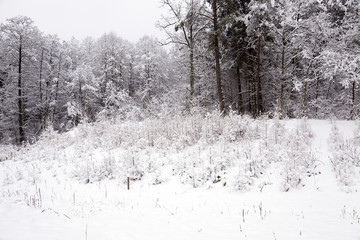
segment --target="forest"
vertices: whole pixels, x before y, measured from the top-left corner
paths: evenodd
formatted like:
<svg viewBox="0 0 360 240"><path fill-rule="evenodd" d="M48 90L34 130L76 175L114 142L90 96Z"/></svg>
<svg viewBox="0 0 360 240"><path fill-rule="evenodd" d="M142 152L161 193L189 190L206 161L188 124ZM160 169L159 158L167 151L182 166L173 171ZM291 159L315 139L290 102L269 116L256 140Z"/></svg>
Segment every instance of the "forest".
<svg viewBox="0 0 360 240"><path fill-rule="evenodd" d="M137 43L130 42L113 32L107 33L96 39L90 37L80 40L73 38L67 41L61 40L58 36L42 33L31 18L24 16L15 16L0 24L0 143L19 144L36 141L44 130L51 126L56 132L65 132L82 122L90 123L107 119L141 120L167 115L178 115L205 114L212 111L219 111L222 115L233 114L248 115L254 118L263 116L280 118L307 118L324 119L332 117L340 119L356 119L360 114L359 86L360 82L360 33L359 2L355 0L205 0L161 0L162 7L168 10L168 14L160 17L157 26L167 34L166 40L144 35Z"/></svg>
<svg viewBox="0 0 360 240"><path fill-rule="evenodd" d="M360 239L360 0L157 0L164 15L148 9L152 1L108 0L67 0L0 0L1 11L31 7L34 20L24 14L0 21L0 240L84 239L89 240L147 239L250 240ZM89 25L86 15L94 17L100 24L101 10L123 6L132 18L118 22L119 29L80 39L76 37L68 39L42 32L35 18L40 11L53 14L55 3L63 9L74 10L78 19ZM119 34L121 26L137 20L140 8L158 17L156 26L164 36L150 36L136 28L144 36L133 42L127 40L131 33ZM51 25L51 29L71 18L70 11ZM74 26L65 26L68 33ZM130 8L134 2L139 9Z"/></svg>

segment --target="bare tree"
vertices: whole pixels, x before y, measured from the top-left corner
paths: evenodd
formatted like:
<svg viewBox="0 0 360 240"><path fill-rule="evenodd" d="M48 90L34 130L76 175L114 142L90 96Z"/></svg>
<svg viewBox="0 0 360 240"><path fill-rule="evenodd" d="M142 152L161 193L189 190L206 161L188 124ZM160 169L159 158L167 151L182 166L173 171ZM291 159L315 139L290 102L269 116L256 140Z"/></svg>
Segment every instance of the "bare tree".
<svg viewBox="0 0 360 240"><path fill-rule="evenodd" d="M164 7L168 8L170 15L168 16L162 16L162 19L159 24L158 24L160 28L164 30L168 37L162 44L165 45L172 43L182 45L187 47L189 52L189 58L190 72L189 76L190 80L190 95L192 98L196 90L194 89L195 77L194 52L195 46L202 32L207 26L209 21L204 20L202 13L204 9L204 2L200 0L184 0L180 1L168 0L162 0L161 2Z"/></svg>

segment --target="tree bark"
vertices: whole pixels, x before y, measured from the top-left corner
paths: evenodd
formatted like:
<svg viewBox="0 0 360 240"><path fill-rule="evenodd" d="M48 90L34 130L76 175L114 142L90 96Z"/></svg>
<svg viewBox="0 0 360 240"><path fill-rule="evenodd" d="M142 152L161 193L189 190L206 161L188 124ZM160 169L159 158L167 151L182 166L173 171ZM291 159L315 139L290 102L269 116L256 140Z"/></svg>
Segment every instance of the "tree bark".
<svg viewBox="0 0 360 240"><path fill-rule="evenodd" d="M237 74L238 91L238 110L239 114L244 112L243 109L243 103L242 92L242 88L240 72L240 65L239 67L240 62L239 64L238 62L236 70Z"/></svg>
<svg viewBox="0 0 360 240"><path fill-rule="evenodd" d="M316 106L315 107L315 114L316 118L318 114L318 105L317 101L319 97L319 87L320 83L318 82L320 82L320 78L317 78L316 84L316 88L315 101Z"/></svg>
<svg viewBox="0 0 360 240"><path fill-rule="evenodd" d="M355 103L355 92L356 84L354 79L352 86L352 103L354 109Z"/></svg>
<svg viewBox="0 0 360 240"><path fill-rule="evenodd" d="M40 64L39 81L39 88L40 106L40 117L39 115L40 121L40 130L43 130L44 128L43 110L43 98L42 87L43 69L43 64L44 52L44 48L42 48L41 55Z"/></svg>
<svg viewBox="0 0 360 240"><path fill-rule="evenodd" d="M217 0L213 0L212 4L214 28L214 44L216 71L216 80L217 84L218 96L220 112L225 115L225 105L223 93L221 78L220 56L219 44L218 33L218 28L217 9Z"/></svg>
<svg viewBox="0 0 360 240"><path fill-rule="evenodd" d="M84 105L83 101L82 88L82 82L80 79L79 84L79 100L82 112L83 114L84 112Z"/></svg>
<svg viewBox="0 0 360 240"><path fill-rule="evenodd" d="M195 77L194 60L194 54L193 43L191 43L190 52L190 97L192 98L194 94L194 87Z"/></svg>
<svg viewBox="0 0 360 240"><path fill-rule="evenodd" d="M279 116L281 120L283 116L283 101L284 87L285 69L285 32L283 28L282 37L282 47L281 64L281 79L280 86L279 103Z"/></svg>
<svg viewBox="0 0 360 240"><path fill-rule="evenodd" d="M308 84L309 83L305 82L303 90L303 106L302 117L307 117L307 88Z"/></svg>
<svg viewBox="0 0 360 240"><path fill-rule="evenodd" d="M248 113L252 113L252 108L251 104L252 100L252 86L251 82L252 82L250 77L248 73L249 71L249 67L247 63L245 61L243 64L244 76L246 84L247 90L247 95L246 93L247 100L246 98L247 109ZM246 58L247 62L249 62L249 57Z"/></svg>
<svg viewBox="0 0 360 240"><path fill-rule="evenodd" d="M253 77L250 77L251 89L251 110L253 117L256 117L258 112L257 96L256 85L256 80L255 76L251 76ZM255 70L254 67L252 65L252 71L254 74Z"/></svg>
<svg viewBox="0 0 360 240"><path fill-rule="evenodd" d="M355 93L356 83L354 79L352 86L352 108L350 112L350 119L352 119L352 121L355 117Z"/></svg>
<svg viewBox="0 0 360 240"><path fill-rule="evenodd" d="M191 22L189 30L190 35L189 37L189 41L190 47L189 45L190 51L190 97L192 98L194 94L194 86L195 78L194 59L194 38L193 29L194 13L194 9L193 0L191 2Z"/></svg>
<svg viewBox="0 0 360 240"><path fill-rule="evenodd" d="M307 94L308 82L307 82L310 72L310 70L312 66L312 61L314 60L311 60L306 72L306 78L303 89L303 101L302 108L303 106L302 113L302 117L307 117Z"/></svg>
<svg viewBox="0 0 360 240"><path fill-rule="evenodd" d="M263 111L262 100L262 98L261 81L260 74L261 52L261 36L259 36L258 39L258 48L257 65L257 93L256 97L257 103L257 113L258 117Z"/></svg>
<svg viewBox="0 0 360 240"><path fill-rule="evenodd" d="M18 120L19 134L20 138L19 139L20 143L24 142L25 140L25 135L23 127L24 127L23 118L23 106L22 97L23 99L22 92L22 36L20 36L20 42L18 52L18 87Z"/></svg>

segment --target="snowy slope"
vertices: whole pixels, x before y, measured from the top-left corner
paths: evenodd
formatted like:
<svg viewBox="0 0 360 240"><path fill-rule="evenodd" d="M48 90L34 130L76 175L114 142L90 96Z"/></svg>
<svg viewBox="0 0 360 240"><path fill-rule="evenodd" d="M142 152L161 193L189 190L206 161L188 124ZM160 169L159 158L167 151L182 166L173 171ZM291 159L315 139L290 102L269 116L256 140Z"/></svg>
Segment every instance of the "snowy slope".
<svg viewBox="0 0 360 240"><path fill-rule="evenodd" d="M7 160L0 162L0 240L33 239L191 239L360 239L360 217L359 168L353 168L351 185L346 186L336 177L331 160L332 150L328 144L332 126L331 121L309 120L308 125L311 129L311 146L315 161L311 161L303 175L295 175L302 179L296 184L284 183L285 171L290 170L283 155L295 150L284 150L277 148L270 138L274 120L262 120L258 122L242 118L242 123L248 125L244 139L223 140L233 135L227 133L226 127L234 122L227 120L223 121L222 134L229 134L210 142L208 137L195 141L188 139L180 141L174 138L172 142L178 141L176 146L163 139L157 148L158 139L149 145L138 141L130 146L131 134L124 130L120 130L122 123L118 123L118 132L125 136L116 143L109 136L115 132L110 128L108 133L97 125L75 130L65 135L58 135L51 132L37 144L20 150L8 146L2 148L2 158ZM281 133L288 136L282 143L284 148L293 147L291 140L299 136L303 120L286 120L282 123L285 129L278 128ZM356 129L355 122L337 120L336 125L344 139L352 139ZM154 121L149 123L133 123L136 130L147 124L149 132L144 135L155 136L149 129L157 129L155 125L160 123ZM141 180L131 181L131 190L126 189L126 174L134 177L141 170ZM184 132L195 130L198 121L192 121ZM137 163L135 167L126 165L119 156ZM163 128L169 127L170 131L179 131L174 122L173 128L163 124ZM206 171L211 172L209 181L206 177ZM260 134L260 129L265 129L266 134ZM212 180L220 175L218 182ZM223 170L215 166L225 166ZM264 156L275 160L269 161ZM246 172L243 167L251 169ZM213 168L218 170L215 175ZM245 164L246 159L252 159Z"/></svg>

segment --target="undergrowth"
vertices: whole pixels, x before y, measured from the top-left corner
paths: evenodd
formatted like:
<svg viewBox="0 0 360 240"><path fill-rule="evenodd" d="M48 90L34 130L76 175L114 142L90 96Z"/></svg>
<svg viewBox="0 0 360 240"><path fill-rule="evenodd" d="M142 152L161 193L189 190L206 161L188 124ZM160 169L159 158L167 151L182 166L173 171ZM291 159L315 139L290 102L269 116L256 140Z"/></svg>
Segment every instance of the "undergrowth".
<svg viewBox="0 0 360 240"><path fill-rule="evenodd" d="M91 124L83 123L68 133L58 134L49 128L35 144L15 150L11 147L5 149L0 156L3 160L13 160L18 163L13 167L5 168L1 184L8 185L19 180L31 182L35 184L42 180L42 175L46 172L55 178L74 179L84 184L99 182L106 180L115 180L125 185L128 178L133 182L147 178L151 184L161 184L167 181L172 177L178 178L181 183L190 185L194 187L208 187L223 186L242 191L246 191L255 186L262 188L273 183L268 177L269 169L281 169L282 179L281 190L286 191L303 186L303 179L314 173L316 162L311 145L312 132L305 119L300 121L296 129L290 130L286 129L283 121L276 119L253 119L248 116L241 116L231 113L224 117L215 111L205 115L197 114L190 116L165 116L136 122L117 119L105 120Z"/></svg>

